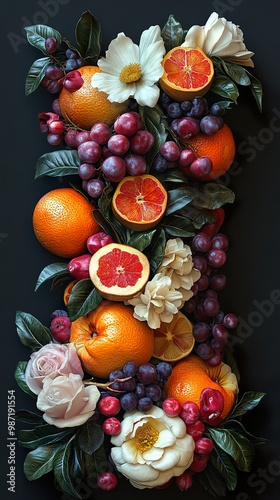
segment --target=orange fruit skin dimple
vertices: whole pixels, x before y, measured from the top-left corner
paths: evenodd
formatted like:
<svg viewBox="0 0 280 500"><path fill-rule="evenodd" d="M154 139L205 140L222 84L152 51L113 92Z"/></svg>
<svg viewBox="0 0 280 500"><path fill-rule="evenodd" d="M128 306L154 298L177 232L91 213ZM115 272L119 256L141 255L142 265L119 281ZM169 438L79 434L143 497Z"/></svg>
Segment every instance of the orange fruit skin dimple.
<svg viewBox="0 0 280 500"><path fill-rule="evenodd" d="M59 103L61 112L64 120L82 129L89 130L96 123L103 122L109 125L112 125L116 118L126 110L128 103L126 102L122 103L110 102L107 97L107 94L99 90L91 85L92 76L96 73L101 71L98 66L84 66L78 69L84 81L84 82L81 88L73 92L69 91L64 87L62 89L59 95Z"/></svg>
<svg viewBox="0 0 280 500"><path fill-rule="evenodd" d="M83 254L87 251L86 242L88 237L101 230L100 226L95 220L93 214L94 206L80 193L72 188L58 188L48 192L39 200L34 208L32 222L35 235L38 240L44 248L55 255L65 258L72 258Z"/></svg>
<svg viewBox="0 0 280 500"><path fill-rule="evenodd" d="M203 156L208 156L212 162L212 171L207 175L201 176L199 180L206 181L210 181L219 177L225 174L232 164L234 160L236 150L234 138L231 130L227 124L223 124L225 125L212 136L208 136L200 132L195 136L185 141L186 147L192 149L198 157ZM188 176L192 177L189 167L180 167L181 170L185 172Z"/></svg>
<svg viewBox="0 0 280 500"><path fill-rule="evenodd" d="M146 322L141 322L133 317L133 307L121 303L113 302L104 300L91 312L85 316L74 321L71 326L70 341L75 343L78 355L85 370L90 374L96 377L107 378L111 371L122 368L127 361L134 361L138 366L149 361L152 355L154 344L154 338L152 329L148 326Z"/></svg>

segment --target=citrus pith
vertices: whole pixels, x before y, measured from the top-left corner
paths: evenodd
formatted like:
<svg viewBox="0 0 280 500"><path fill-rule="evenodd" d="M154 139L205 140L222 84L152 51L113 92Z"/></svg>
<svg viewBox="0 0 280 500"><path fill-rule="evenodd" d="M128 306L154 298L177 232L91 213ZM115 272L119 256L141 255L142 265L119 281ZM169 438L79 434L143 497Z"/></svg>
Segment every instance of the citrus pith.
<svg viewBox="0 0 280 500"><path fill-rule="evenodd" d="M171 322L167 323L162 322L159 328L154 330L155 343L153 356L158 359L169 362L174 362L185 357L190 354L194 346L195 340L192 333L192 324L184 314L179 311L173 318Z"/></svg>
<svg viewBox="0 0 280 500"><path fill-rule="evenodd" d="M104 378L108 377L111 371L122 368L125 363L129 361L134 361L138 366L149 361L152 355L154 344L154 339L153 332L149 327L146 322L139 322L133 315L133 307L121 303L106 301L102 301L95 309L85 316L73 321L71 326L70 341L75 343L78 355L85 370L90 374L97 377Z"/></svg>

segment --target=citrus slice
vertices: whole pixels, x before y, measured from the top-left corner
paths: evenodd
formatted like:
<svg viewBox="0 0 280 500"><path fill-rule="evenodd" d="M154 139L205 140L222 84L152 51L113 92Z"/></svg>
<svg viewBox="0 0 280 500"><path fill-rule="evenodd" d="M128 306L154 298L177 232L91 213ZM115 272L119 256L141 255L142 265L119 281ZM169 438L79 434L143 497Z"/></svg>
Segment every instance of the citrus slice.
<svg viewBox="0 0 280 500"><path fill-rule="evenodd" d="M65 305L67 305L69 301L72 290L74 286L74 285L80 280L77 279L73 280L69 283L68 284L65 288L63 295L63 300Z"/></svg>
<svg viewBox="0 0 280 500"><path fill-rule="evenodd" d="M201 97L210 89L214 75L214 67L212 62L200 48L191 48L180 46L172 49L167 53L163 59L162 64L164 69L164 73L159 82L161 88L168 96L177 101L181 102L185 100L190 100L196 97Z"/></svg>
<svg viewBox="0 0 280 500"><path fill-rule="evenodd" d="M159 328L154 330L154 350L153 357L168 362L175 362L189 355L193 348L195 343L192 331L193 329L193 325L185 315L179 311L173 318L170 323L166 323L162 322Z"/></svg>
<svg viewBox="0 0 280 500"><path fill-rule="evenodd" d="M122 301L130 299L140 292L141 292L148 280L150 271L150 265L148 259L143 253L132 247L125 245L114 243L110 243L97 251L91 258L89 269L90 278L96 289L103 298L114 301Z"/></svg>
<svg viewBox="0 0 280 500"><path fill-rule="evenodd" d="M114 193L112 200L112 209L115 216L122 224L136 231L142 231L153 227L158 224L164 214L166 209L168 196L165 189L156 177L149 174L124 177L119 183Z"/></svg>

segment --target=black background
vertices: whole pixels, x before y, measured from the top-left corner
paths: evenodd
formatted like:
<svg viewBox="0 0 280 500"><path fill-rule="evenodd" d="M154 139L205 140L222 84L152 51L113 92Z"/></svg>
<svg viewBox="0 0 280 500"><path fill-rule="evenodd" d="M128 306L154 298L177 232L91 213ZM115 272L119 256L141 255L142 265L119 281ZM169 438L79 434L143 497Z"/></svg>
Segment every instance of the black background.
<svg viewBox="0 0 280 500"><path fill-rule="evenodd" d="M102 51L121 30L137 43L143 30L154 24L164 25L169 15L173 14L186 29L195 24L203 25L213 10L239 25L244 32L247 48L255 52L253 74L262 81L264 90L263 113L259 112L249 91L242 89L238 104L227 113L226 118L234 133L237 148L235 173L222 180L236 193L235 205L226 207L226 220L222 230L231 239L227 262L224 268L228 285L221 298L224 311L234 312L242 319L234 349L241 373L241 392L252 390L265 392L266 396L258 407L245 417L244 423L252 434L268 438L269 442L258 448L251 472L247 474L240 473L237 489L225 498L236 500L279 500L280 480L279 399L279 341L280 305L275 298L280 288L279 241L280 178L279 157L280 124L279 67L279 9L277 0L267 0L259 4L252 0L197 1L167 0L116 1L56 0L50 5L47 0L10 0L1 6L1 182L1 223L0 227L1 301L1 432L2 438L1 499L62 499L62 495L54 489L52 474L34 482L27 482L23 472L23 462L27 451L16 445L16 493L7 491L8 456L7 439L7 390L15 389L17 410L34 404L17 386L14 380L14 371L18 360L28 360L29 352L18 340L14 324L15 312L19 310L31 313L44 324L48 324L50 312L61 305L61 289L51 293L47 283L35 293L34 288L39 273L46 265L56 261L54 257L42 248L34 237L31 220L33 209L37 201L45 192L66 182L44 178L34 182L34 171L37 158L51 149L38 126L37 113L51 110L52 97L41 88L27 98L24 93L24 81L29 68L35 59L42 56L38 51L26 43L22 29L24 25L40 23L52 26L73 42L75 25L83 11L90 10L100 21L102 28ZM167 497L171 494L182 495L178 489L137 491L124 481L114 492L95 490L90 498L98 500L115 499L121 494L132 495L135 500ZM193 486L186 496L196 500L213 498L198 486ZM89 498L89 492L85 491L84 499Z"/></svg>

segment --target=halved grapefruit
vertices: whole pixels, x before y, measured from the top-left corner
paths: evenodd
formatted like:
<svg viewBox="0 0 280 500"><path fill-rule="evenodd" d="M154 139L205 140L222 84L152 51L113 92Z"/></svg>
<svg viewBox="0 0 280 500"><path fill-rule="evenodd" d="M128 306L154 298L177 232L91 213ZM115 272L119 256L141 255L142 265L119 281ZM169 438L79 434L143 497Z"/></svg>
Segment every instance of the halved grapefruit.
<svg viewBox="0 0 280 500"><path fill-rule="evenodd" d="M195 97L202 97L210 89L214 75L214 67L210 58L199 48L191 48L179 46L170 50L163 59L162 64L164 69L164 73L159 82L161 88L168 96L177 101L181 102L185 100L191 100Z"/></svg>
<svg viewBox="0 0 280 500"><path fill-rule="evenodd" d="M134 176L126 176L120 181L114 193L112 200L112 209L115 216L121 223L127 227L136 231L143 231L151 228L158 224L164 214L166 209L168 196L166 190L156 177L149 174Z"/></svg>
<svg viewBox="0 0 280 500"><path fill-rule="evenodd" d="M103 298L114 301L124 301L133 297L143 290L148 280L150 272L150 265L148 259L143 253L128 245L114 243L110 243L97 251L91 258L89 269L90 278L96 289Z"/></svg>
<svg viewBox="0 0 280 500"><path fill-rule="evenodd" d="M192 331L193 329L193 325L183 313L179 311L173 318L170 323L166 323L162 322L159 328L154 330L154 348L153 357L168 362L175 362L189 355L193 349L195 342Z"/></svg>

